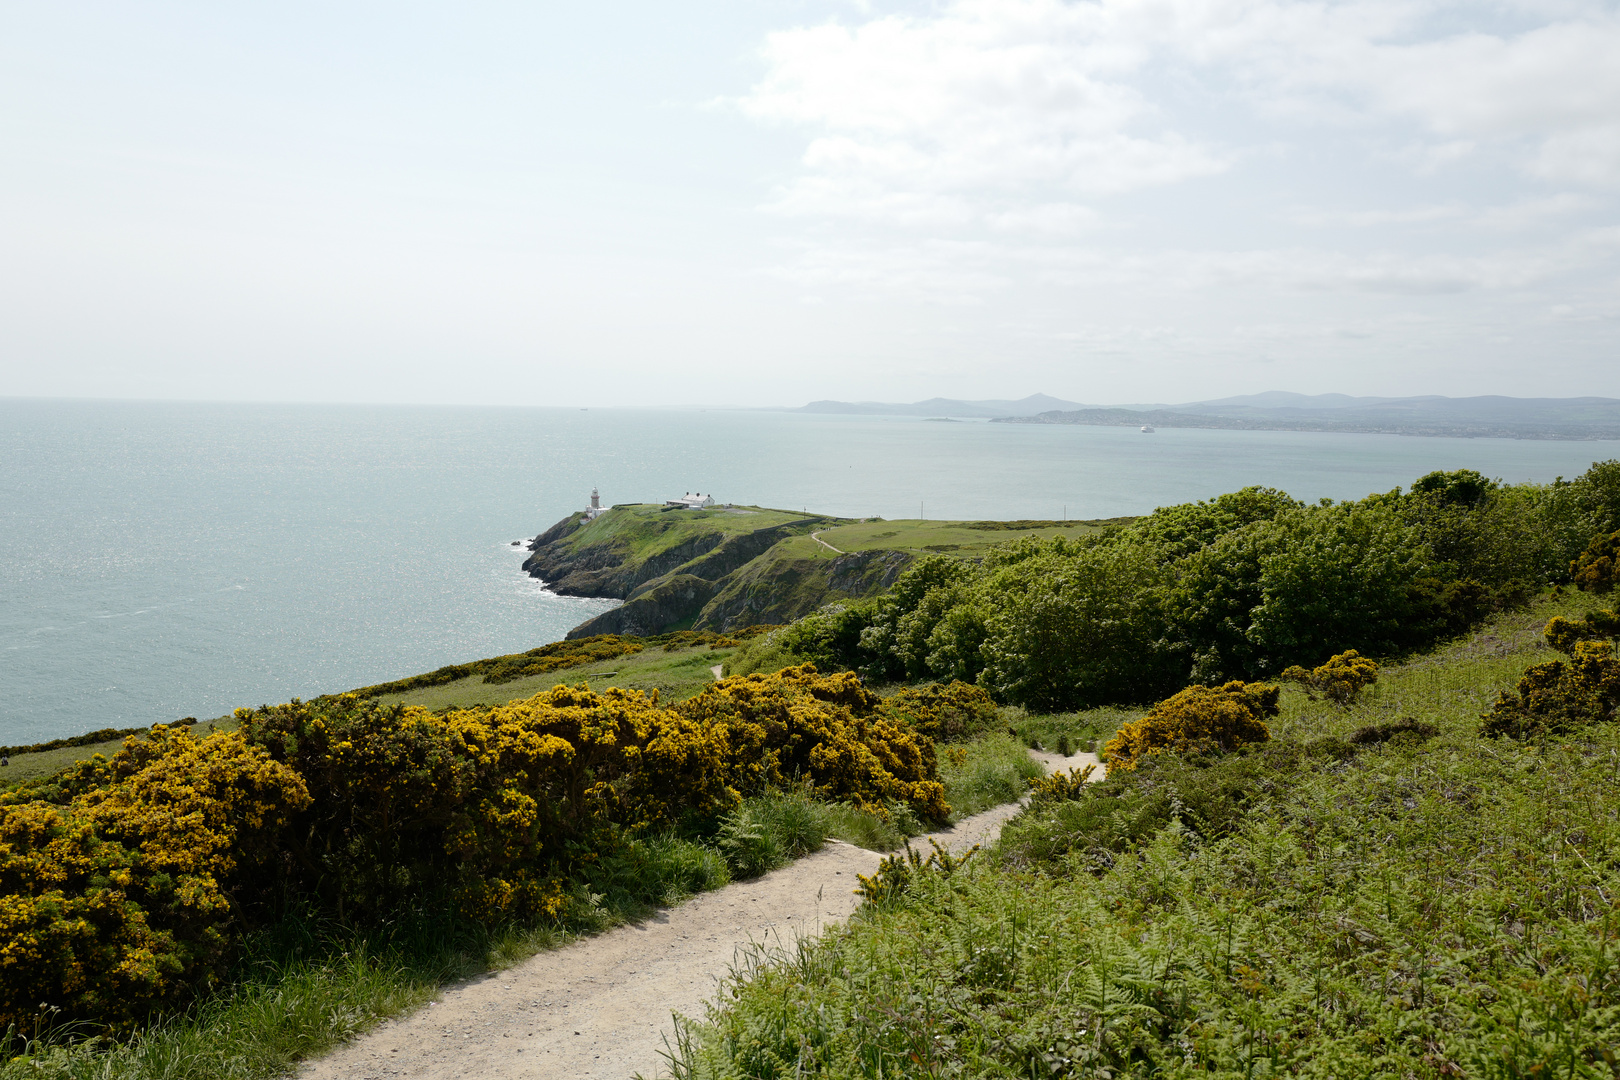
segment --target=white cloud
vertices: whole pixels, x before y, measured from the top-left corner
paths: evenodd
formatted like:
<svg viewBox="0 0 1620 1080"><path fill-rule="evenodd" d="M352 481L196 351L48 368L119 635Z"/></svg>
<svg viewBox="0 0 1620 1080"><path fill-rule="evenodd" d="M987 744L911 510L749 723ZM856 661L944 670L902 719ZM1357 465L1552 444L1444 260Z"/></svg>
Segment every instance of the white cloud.
<svg viewBox="0 0 1620 1080"><path fill-rule="evenodd" d="M1107 33L1112 14L1101 7L1062 4L1052 0L1020 0L1014 3L962 3L936 18L884 17L853 27L830 25L771 34L763 50L768 74L739 104L745 113L765 123L804 125L816 131L803 154L804 172L775 203L780 210L880 217L896 206L950 205L953 218L965 213L974 197L1046 191L1085 196L1113 194L1219 172L1228 167L1230 157L1212 145L1188 138L1167 126L1155 106L1124 79L1148 57L1128 39Z"/></svg>
<svg viewBox="0 0 1620 1080"><path fill-rule="evenodd" d="M1414 168L1431 171L1473 159L1483 147L1501 146L1525 173L1553 182L1605 186L1620 180L1620 18L1606 7L1566 10L1518 32L1429 28L1484 18L1478 6L1372 0L1332 3L1277 0L961 0L929 16L887 15L851 25L832 24L773 33L762 48L767 74L738 104L758 121L810 128L801 174L783 193L777 205L796 212L885 216L892 202L952 196L951 219L966 222L975 195L1054 191L1069 197L1097 198L1204 178L1230 169L1239 151L1160 99L1165 72L1247 103L1254 117L1366 127L1415 122L1426 140L1410 151Z"/></svg>

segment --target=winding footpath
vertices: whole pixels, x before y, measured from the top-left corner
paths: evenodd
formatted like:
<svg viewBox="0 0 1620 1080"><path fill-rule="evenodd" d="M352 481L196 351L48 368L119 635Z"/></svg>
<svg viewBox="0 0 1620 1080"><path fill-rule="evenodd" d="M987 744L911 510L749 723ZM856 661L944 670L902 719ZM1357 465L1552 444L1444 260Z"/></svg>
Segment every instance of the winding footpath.
<svg viewBox="0 0 1620 1080"><path fill-rule="evenodd" d="M825 548L838 554L845 554L845 552L835 547L829 543L820 539L821 531L813 531L810 535L811 539Z"/></svg>
<svg viewBox="0 0 1620 1080"><path fill-rule="evenodd" d="M549 1080L583 1077L620 1079L668 1075L661 1052L674 1041L673 1013L696 1017L744 953L757 946L787 947L845 919L856 909L856 875L873 873L883 855L831 840L823 850L755 880L735 883L633 924L538 955L514 967L447 988L439 998L411 1014L386 1023L299 1070L300 1080L380 1080L384 1078L523 1078ZM926 851L930 838L956 853L993 840L1020 804L1005 804L913 841ZM1096 764L1096 755L1031 753L1051 770Z"/></svg>

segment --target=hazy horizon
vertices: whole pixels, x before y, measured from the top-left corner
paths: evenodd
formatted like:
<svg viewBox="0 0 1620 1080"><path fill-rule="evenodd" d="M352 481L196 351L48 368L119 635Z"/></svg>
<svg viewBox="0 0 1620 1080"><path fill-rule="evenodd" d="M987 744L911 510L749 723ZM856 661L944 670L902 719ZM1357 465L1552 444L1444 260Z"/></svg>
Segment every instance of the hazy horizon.
<svg viewBox="0 0 1620 1080"><path fill-rule="evenodd" d="M310 403L786 408L820 399L894 402L1043 393L1075 402L1188 402L1273 390L1377 396L1620 396L1620 4L1579 0L1504 3L1248 0L965 0L938 2L722 2L539 10L516 4L398 9L300 4L253 10L182 4L11 7L0 45L0 396Z"/></svg>

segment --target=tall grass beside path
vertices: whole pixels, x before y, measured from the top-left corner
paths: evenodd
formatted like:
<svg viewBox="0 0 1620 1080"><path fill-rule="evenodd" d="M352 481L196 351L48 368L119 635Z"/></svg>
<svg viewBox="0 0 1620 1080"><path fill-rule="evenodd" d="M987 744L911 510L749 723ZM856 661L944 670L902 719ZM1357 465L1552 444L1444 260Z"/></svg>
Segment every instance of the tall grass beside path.
<svg viewBox="0 0 1620 1080"><path fill-rule="evenodd" d="M1066 818L1039 804L1014 821L999 846L950 876L924 874L896 899L869 906L841 932L755 962L721 997L728 1004L682 1035L677 1077L1029 1076L1614 1077L1620 1070L1620 724L1535 743L1479 737L1479 715L1493 694L1545 655L1539 625L1581 602L1562 598L1505 619L1428 657L1388 669L1364 700L1347 708L1288 692L1270 744L1115 775L1060 806L1093 809ZM1350 741L1351 733L1404 718L1415 722L1385 741Z"/></svg>

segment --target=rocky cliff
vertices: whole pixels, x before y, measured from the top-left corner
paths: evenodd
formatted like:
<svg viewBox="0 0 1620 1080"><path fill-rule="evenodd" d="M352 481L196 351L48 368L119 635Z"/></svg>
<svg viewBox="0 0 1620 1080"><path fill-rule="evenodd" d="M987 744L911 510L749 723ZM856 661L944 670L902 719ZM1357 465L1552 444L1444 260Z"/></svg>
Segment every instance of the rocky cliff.
<svg viewBox="0 0 1620 1080"><path fill-rule="evenodd" d="M834 600L865 597L888 587L911 558L899 551L864 551L830 557L794 557L785 542L841 522L824 516L745 508L696 512L637 505L616 507L590 523L577 513L535 537L523 569L560 594L617 597L626 603L571 630L569 638L605 633L649 635L688 627L724 631L763 622L785 623Z"/></svg>

